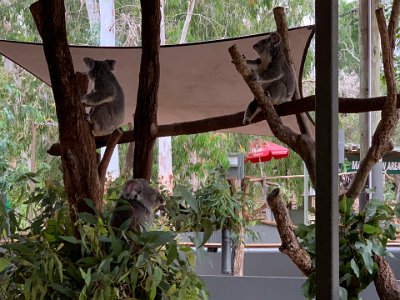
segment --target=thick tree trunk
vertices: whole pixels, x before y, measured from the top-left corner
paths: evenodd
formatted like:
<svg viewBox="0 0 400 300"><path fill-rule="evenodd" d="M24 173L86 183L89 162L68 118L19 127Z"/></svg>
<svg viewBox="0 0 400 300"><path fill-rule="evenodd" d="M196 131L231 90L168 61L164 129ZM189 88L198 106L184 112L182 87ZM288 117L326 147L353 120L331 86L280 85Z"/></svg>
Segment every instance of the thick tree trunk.
<svg viewBox="0 0 400 300"><path fill-rule="evenodd" d="M160 76L159 56L160 40L160 24L161 16L159 0L153 1L141 0L142 16L142 54L139 78L139 83L136 110L134 120L134 134L135 142L134 165L134 178L143 178L149 180L151 176L153 153L153 148L157 134L158 129L157 120L157 98Z"/></svg>
<svg viewBox="0 0 400 300"><path fill-rule="evenodd" d="M90 30L92 34L96 32L99 28L100 22L100 15L99 6L97 2L97 0L85 0L86 7L88 16Z"/></svg>
<svg viewBox="0 0 400 300"><path fill-rule="evenodd" d="M100 46L115 46L115 15L114 0L99 0L100 22Z"/></svg>
<svg viewBox="0 0 400 300"><path fill-rule="evenodd" d="M57 116L59 124L59 132L61 156L65 188L72 206L75 206L78 212L90 210L83 199L88 198L92 199L97 208L101 208L101 186L98 174L98 166L95 141L88 123L84 118L84 109L80 102L80 95L77 87L79 82L74 73L72 58L68 48L65 20L65 10L63 0L42 0L31 5L31 10L38 28L43 40L43 46L49 70L56 107ZM87 88L87 80L85 76L85 80Z"/></svg>

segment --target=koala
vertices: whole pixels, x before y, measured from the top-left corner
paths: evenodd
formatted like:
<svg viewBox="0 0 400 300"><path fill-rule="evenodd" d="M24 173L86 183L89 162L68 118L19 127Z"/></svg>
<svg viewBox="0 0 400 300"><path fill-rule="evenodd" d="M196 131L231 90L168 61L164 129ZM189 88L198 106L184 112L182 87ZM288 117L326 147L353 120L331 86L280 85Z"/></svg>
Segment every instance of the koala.
<svg viewBox="0 0 400 300"><path fill-rule="evenodd" d="M122 192L113 212L111 220L111 226L118 228L127 220L130 219L130 228L137 230L142 226L146 224L151 225L154 219L154 210L163 203L163 199L159 192L151 187L149 185L147 181L143 179L131 179L126 182L123 187Z"/></svg>
<svg viewBox="0 0 400 300"><path fill-rule="evenodd" d="M275 32L270 34L264 39L253 45L253 48L259 56L259 58L252 60L246 59L246 63L253 70L253 80L259 81L265 93L271 100L273 105L277 105L291 100L295 90L295 78L284 53L282 40L280 34ZM243 125L250 124L252 119L260 110L255 99L249 103L244 114Z"/></svg>
<svg viewBox="0 0 400 300"><path fill-rule="evenodd" d="M86 106L90 106L91 108L87 117L94 135L97 136L106 135L111 133L116 129L121 126L124 120L125 106L125 100L124 93L113 72L116 61L107 59L103 61L99 61L85 56L83 60L89 69L88 76L93 85L93 90L86 95L81 97L81 102Z"/></svg>

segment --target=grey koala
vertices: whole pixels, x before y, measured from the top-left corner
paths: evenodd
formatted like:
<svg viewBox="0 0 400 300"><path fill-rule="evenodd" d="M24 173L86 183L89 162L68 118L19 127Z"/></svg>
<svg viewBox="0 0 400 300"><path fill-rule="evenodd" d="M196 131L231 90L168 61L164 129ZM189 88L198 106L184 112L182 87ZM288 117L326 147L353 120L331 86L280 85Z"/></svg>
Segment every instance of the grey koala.
<svg viewBox="0 0 400 300"><path fill-rule="evenodd" d="M88 76L94 85L93 90L86 95L81 97L81 102L86 106L90 106L91 107L88 118L92 131L95 136L99 136L109 134L122 125L124 120L125 106L125 99L123 91L121 87L113 73L114 68L116 61L107 59L103 61L99 61L85 56L83 60L89 68Z"/></svg>
<svg viewBox="0 0 400 300"><path fill-rule="evenodd" d="M111 221L111 226L118 228L130 218L130 228L137 230L142 226L146 224L151 225L154 219L154 210L158 208L163 203L163 199L159 192L151 187L149 185L147 181L143 179L130 179L124 185L120 197L116 204Z"/></svg>
<svg viewBox="0 0 400 300"><path fill-rule="evenodd" d="M253 71L254 80L259 81L266 95L270 97L273 105L277 105L291 100L295 90L295 78L284 53L282 40L280 34L275 32L270 34L264 39L254 44L253 48L259 56L259 58L252 60L246 60L246 62ZM243 125L250 124L252 119L260 110L255 99L249 103L244 114Z"/></svg>

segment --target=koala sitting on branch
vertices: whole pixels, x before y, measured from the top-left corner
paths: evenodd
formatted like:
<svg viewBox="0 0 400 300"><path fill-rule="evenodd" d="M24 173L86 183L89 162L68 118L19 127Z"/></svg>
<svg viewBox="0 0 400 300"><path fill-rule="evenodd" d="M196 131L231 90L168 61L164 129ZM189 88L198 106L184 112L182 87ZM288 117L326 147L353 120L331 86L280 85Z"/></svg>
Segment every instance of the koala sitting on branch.
<svg viewBox="0 0 400 300"><path fill-rule="evenodd" d="M291 100L295 91L295 85L296 83L294 75L286 58L283 47L282 39L278 32L268 34L266 38L254 44L253 48L259 56L259 58L252 60L246 60L247 65L253 70L253 80L259 81L267 97L271 99L273 105L277 105ZM260 110L255 99L249 103L244 114L243 125L250 124L252 119Z"/></svg>
<svg viewBox="0 0 400 300"><path fill-rule="evenodd" d="M112 227L118 228L128 220L130 219L130 225L129 227L135 230L139 230L140 226L152 224L154 219L154 211L163 203L163 199L159 192L150 186L146 180L142 179L131 179L126 182L123 187L122 192L113 212L111 222Z"/></svg>
<svg viewBox="0 0 400 300"><path fill-rule="evenodd" d="M85 56L83 60L89 69L88 76L93 85L93 90L86 95L81 97L81 102L86 106L90 106L91 108L88 117L89 122L94 135L97 136L106 135L111 133L122 125L124 120L125 106L125 99L123 91L121 87L113 73L114 68L116 61L107 59L103 61L99 61Z"/></svg>

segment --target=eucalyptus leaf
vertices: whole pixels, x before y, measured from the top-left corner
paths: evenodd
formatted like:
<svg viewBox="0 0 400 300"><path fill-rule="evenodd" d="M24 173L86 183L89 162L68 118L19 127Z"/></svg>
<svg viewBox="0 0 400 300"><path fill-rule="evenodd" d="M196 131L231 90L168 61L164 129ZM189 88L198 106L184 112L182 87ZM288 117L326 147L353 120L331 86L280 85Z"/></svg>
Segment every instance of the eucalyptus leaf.
<svg viewBox="0 0 400 300"><path fill-rule="evenodd" d="M172 232L153 231L150 231L146 232L142 232L140 236L140 239L143 244L149 246L156 248L163 245L174 238L176 234Z"/></svg>
<svg viewBox="0 0 400 300"><path fill-rule="evenodd" d="M351 267L354 273L357 277L360 277L360 271L358 266L355 260L353 259L355 258L351 259Z"/></svg>
<svg viewBox="0 0 400 300"><path fill-rule="evenodd" d="M122 251L122 245L120 240L116 238L116 237L113 230L109 227L110 236L111 240L111 245L114 253L117 258L121 253Z"/></svg>
<svg viewBox="0 0 400 300"><path fill-rule="evenodd" d="M154 268L153 275L153 284L156 286L158 286L160 283L162 279L163 275L163 273L161 269L157 266Z"/></svg>
<svg viewBox="0 0 400 300"><path fill-rule="evenodd" d="M347 300L348 298L348 293L346 289L340 286L339 289L339 299L342 300Z"/></svg>
<svg viewBox="0 0 400 300"><path fill-rule="evenodd" d="M191 208L197 213L199 212L199 204L196 198L194 197L193 197L192 193L187 190L184 186L180 185L179 184L176 188L176 190Z"/></svg>
<svg viewBox="0 0 400 300"><path fill-rule="evenodd" d="M203 239L201 243L202 244L195 246L198 248L202 247L209 239L214 231L214 229L210 220L204 219L206 220L202 220L201 224L203 229L204 229Z"/></svg>
<svg viewBox="0 0 400 300"><path fill-rule="evenodd" d="M79 240L73 236L59 236L59 238L72 244L80 244L81 242L81 240Z"/></svg>
<svg viewBox="0 0 400 300"><path fill-rule="evenodd" d="M0 273L6 269L11 263L12 262L8 259L1 257L0 258Z"/></svg>
<svg viewBox="0 0 400 300"><path fill-rule="evenodd" d="M373 274L373 269L374 263L372 255L372 242L371 245L366 245L362 243L358 242L356 242L355 245L356 245L357 251L361 256L365 265L365 266L370 274ZM367 243L369 242L367 239Z"/></svg>
<svg viewBox="0 0 400 300"><path fill-rule="evenodd" d="M80 214L79 212L78 217L82 219L89 224L93 225L97 225L98 221L98 219L92 214L85 212L81 213Z"/></svg>
<svg viewBox="0 0 400 300"><path fill-rule="evenodd" d="M397 202L395 205L395 216L398 218L400 218L400 202Z"/></svg>
<svg viewBox="0 0 400 300"><path fill-rule="evenodd" d="M372 234L380 232L382 230L378 227L376 227L372 225L368 224L364 224L363 227L363 231L368 234Z"/></svg>

